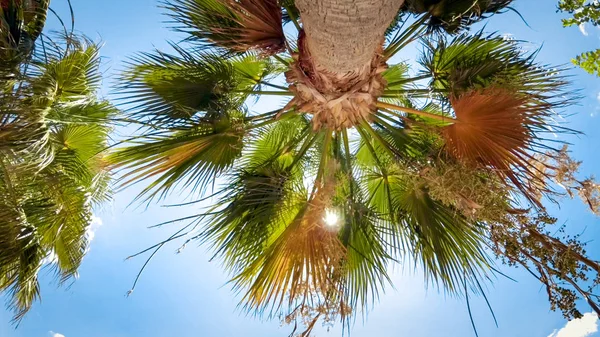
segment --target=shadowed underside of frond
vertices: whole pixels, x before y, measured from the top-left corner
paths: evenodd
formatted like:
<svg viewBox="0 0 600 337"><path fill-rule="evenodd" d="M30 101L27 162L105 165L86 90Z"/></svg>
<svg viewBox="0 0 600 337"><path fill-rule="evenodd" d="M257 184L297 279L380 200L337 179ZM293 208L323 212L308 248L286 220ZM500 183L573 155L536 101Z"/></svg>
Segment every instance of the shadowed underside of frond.
<svg viewBox="0 0 600 337"><path fill-rule="evenodd" d="M477 166L490 167L503 178L507 178L529 198L538 205L539 201L533 197L539 193L531 190L532 181L540 179L532 164L535 160L532 154L532 147L535 137L535 130L539 130L544 125L541 119L543 113L538 107L530 105L527 98L504 90L491 88L483 91L474 90L459 97L450 98L457 119L454 124L444 127L443 135L446 140L447 149L452 155L468 164Z"/></svg>
<svg viewBox="0 0 600 337"><path fill-rule="evenodd" d="M183 24L186 28L180 28L206 43L226 48L235 52L245 52L251 50L258 50L267 55L279 53L285 48L285 37L282 24L282 12L277 0L175 0L166 4L168 8L181 15L171 15L176 22Z"/></svg>
<svg viewBox="0 0 600 337"><path fill-rule="evenodd" d="M13 0L2 0L0 8L0 60L5 64L0 64L0 69L4 68L6 65L15 66L29 56L33 49L36 41L42 32L44 26L49 5L50 0L35 0L31 1Z"/></svg>
<svg viewBox="0 0 600 337"><path fill-rule="evenodd" d="M419 14L428 13L430 16L428 24L429 28L433 30L443 30L449 33L456 33L472 24L480 21L490 16L503 10L511 4L514 0L406 0L402 8L410 13Z"/></svg>

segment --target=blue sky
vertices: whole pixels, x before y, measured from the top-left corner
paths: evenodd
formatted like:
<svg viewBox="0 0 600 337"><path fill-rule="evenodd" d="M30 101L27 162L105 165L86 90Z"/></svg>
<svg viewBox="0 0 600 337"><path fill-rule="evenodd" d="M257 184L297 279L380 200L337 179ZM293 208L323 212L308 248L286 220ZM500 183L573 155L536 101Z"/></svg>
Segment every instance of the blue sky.
<svg viewBox="0 0 600 337"><path fill-rule="evenodd" d="M176 230L176 226L159 229L146 229L151 225L195 212L195 208L176 209L150 205L149 209L127 207L137 191L133 189L117 193L113 203L98 211L94 239L89 252L80 270L80 277L68 288L59 288L49 271L42 274L42 302L35 305L17 330L10 323L11 313L0 308L0 337L129 337L196 336L253 337L287 336L290 327L281 327L278 321L264 322L240 312L236 307L238 299L230 290L227 276L216 262L210 263L206 248L191 244L180 254L174 254L179 245L167 246L149 265L134 293L129 298L124 297L143 262L143 258L124 261L125 257L162 240ZM473 335L464 301L447 297L433 288L426 289L420 275L409 268L396 267L393 274L395 289L389 288L366 321L357 320L351 336L362 337L372 336L385 337L400 336L423 337L436 336L461 337ZM550 312L545 293L536 280L521 270L502 268L505 273L516 279L518 283L502 278L489 287L489 298L497 316L499 327L495 326L482 298L472 298L475 318L481 337L596 337L597 320L592 316L568 325L559 313ZM72 0L76 17L76 28L93 38L105 42L102 52L106 74L110 75L122 68L122 62L135 52L167 47L166 40L178 38L167 29L156 0ZM600 29L593 27L563 29L555 9L557 0L515 0L515 7L524 16L531 28L527 27L515 13L509 13L486 20L486 31L512 34L515 39L527 41L526 48L534 50L543 45L538 61L550 64L566 64L576 53L600 47ZM572 70L574 87L580 89L584 98L579 104L565 112L576 116L569 118L569 127L583 131L587 135L570 139L575 156L584 162L582 169L584 174L600 173L597 149L600 142L600 81L580 70ZM591 215L579 201L562 200L560 209L555 209L555 214L568 223L574 233L584 231L583 240L590 240L588 252L596 258L600 257L600 245L592 239L600 237L600 220ZM52 0L52 7L66 17L68 13L65 0ZM316 336L342 336L338 325L328 333L325 328L318 330ZM400 57L410 62L415 58L417 48L403 53ZM183 196L174 195L167 202L182 200ZM108 95L109 81L102 90ZM55 19L48 25L57 28Z"/></svg>

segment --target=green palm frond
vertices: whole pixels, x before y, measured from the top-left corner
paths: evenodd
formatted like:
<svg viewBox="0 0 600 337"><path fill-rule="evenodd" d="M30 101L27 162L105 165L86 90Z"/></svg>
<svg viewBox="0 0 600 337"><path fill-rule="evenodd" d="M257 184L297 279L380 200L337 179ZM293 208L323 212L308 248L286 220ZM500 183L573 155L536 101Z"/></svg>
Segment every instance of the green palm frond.
<svg viewBox="0 0 600 337"><path fill-rule="evenodd" d="M470 223L456 212L449 209L439 202L432 200L425 188L418 187L393 196L398 206L397 211L403 228L399 229L405 236L414 260L422 265L426 278L447 290L457 293L462 293L465 280L474 285L477 279L485 277L490 265L489 259L483 245L483 228L479 225Z"/></svg>
<svg viewBox="0 0 600 337"><path fill-rule="evenodd" d="M341 262L345 273L341 275L342 280L343 300L350 308L363 308L365 313L384 290L386 284L391 283L386 267L394 260L386 244L387 233L384 229L386 224L381 223L386 213L376 211L367 205L361 192L360 184L348 172L341 177L336 197L333 201L333 209L343 209L342 223L339 234L340 241L346 250L345 259Z"/></svg>
<svg viewBox="0 0 600 337"><path fill-rule="evenodd" d="M560 74L564 69L554 69L534 63L535 53L527 55L522 52L517 42L494 35L484 36L481 32L473 36L463 34L449 41L445 39L430 41L426 44L426 51L420 61L426 72L432 78L431 87L443 92L447 96L458 96L473 89L482 89L492 87L502 87L513 91L545 97L547 100L564 94L566 82L565 78Z"/></svg>
<svg viewBox="0 0 600 337"><path fill-rule="evenodd" d="M282 19L284 23L294 22L297 27L299 29L298 20L300 13L295 4L295 0L280 0L279 3L280 3L283 10Z"/></svg>
<svg viewBox="0 0 600 337"><path fill-rule="evenodd" d="M233 182L228 190L232 194L226 197L219 203L224 205L224 209L216 214L211 220L209 227L205 234L206 238L216 247L217 254L222 255L227 266L234 274L242 271L265 251L274 234L280 231L289 219L290 208L295 208L293 200L299 200L298 194L301 190L301 182L287 170L276 164L272 164L268 166L258 168L253 171L241 173L239 178Z"/></svg>
<svg viewBox="0 0 600 337"><path fill-rule="evenodd" d="M164 196L178 183L185 179L187 186L191 186L193 190L202 188L232 166L235 159L239 157L243 148L244 124L239 117L225 115L215 121L193 124L188 127L162 131L154 135L136 141L136 145L118 149L107 158L108 162L125 170L122 178L125 185L151 178L156 178L142 191L141 195L148 194L149 199L157 195Z"/></svg>
<svg viewBox="0 0 600 337"><path fill-rule="evenodd" d="M33 58L28 65L26 76L17 78L14 87L4 92L0 106L0 192L4 197L0 203L0 290L10 296L9 305L15 312L15 322L21 320L41 294L36 276L43 265L50 263L61 283L75 276L88 247L87 233L92 220L92 208L110 197L109 178L102 152L106 149L110 130L109 121L117 112L111 104L96 97L100 82L99 46L84 38L69 37L68 41L55 41L44 59Z"/></svg>
<svg viewBox="0 0 600 337"><path fill-rule="evenodd" d="M70 40L72 48L58 58L51 58L47 61L34 62L35 70L40 74L32 83L34 93L39 96L48 99L49 103L56 102L66 103L81 100L96 92L99 88L101 77L99 70L100 61L99 50L99 46L91 41L86 39L79 40ZM43 101L39 104L49 104Z"/></svg>
<svg viewBox="0 0 600 337"><path fill-rule="evenodd" d="M159 52L155 54L142 54L132 60L130 69L121 76L120 94L131 106L131 117L141 121L171 125L185 124L206 116L220 115L228 110L239 109L254 87L274 69L268 62L251 55L243 57L232 58L227 60L201 52L189 52L175 46L178 55L170 55ZM200 117L196 116L200 112L205 112Z"/></svg>
<svg viewBox="0 0 600 337"><path fill-rule="evenodd" d="M308 121L302 116L294 116L290 118L283 119L278 123L270 125L258 129L255 136L247 145L248 153L244 158L244 166L253 167L258 167L273 162L278 162L282 165L291 165L295 159L301 160L297 158L297 154L300 150L301 143L306 140L307 130L311 127Z"/></svg>
<svg viewBox="0 0 600 337"><path fill-rule="evenodd" d="M30 72L28 77L22 79L21 86L14 86L12 91L7 92L3 98L0 114L2 121L0 125L0 146L15 151L35 154L36 160L31 162L43 167L50 163L54 154L50 143L53 123L60 122L66 115L58 116L53 111L64 111L70 109L80 109L84 106L93 104L94 100L90 98L99 89L100 79L98 46L86 38L76 43L72 43L69 50L61 52L60 58L49 58L45 60L33 60L29 65Z"/></svg>
<svg viewBox="0 0 600 337"><path fill-rule="evenodd" d="M422 14L427 13L429 17L428 27L432 30L442 30L448 33L457 33L466 28L470 25L485 19L494 14L500 13L509 6L513 0L406 0L403 6L404 10L413 14Z"/></svg>
<svg viewBox="0 0 600 337"><path fill-rule="evenodd" d="M480 34L475 36L461 35L449 41L444 39L426 44L427 50L420 62L432 78L431 86L438 90L442 90L448 95L459 95L470 89L489 87L497 80L508 78L514 79L529 68L533 68L532 57L521 57L521 52L516 42L504 39L498 36L489 36L485 37Z"/></svg>
<svg viewBox="0 0 600 337"><path fill-rule="evenodd" d="M223 257L231 270L239 272L250 257L255 257L262 252L269 236L276 228L290 221L290 208L297 208L297 200L306 200L302 177L302 160L294 161L303 149L302 138L297 135L310 126L302 118L296 117L260 130L251 143L247 145L247 151L241 159L244 164L244 171L231 174L231 183L222 191L226 191L218 205L224 208L212 216L209 227L204 235L207 239ZM237 258L237 254L245 254L246 259Z"/></svg>
<svg viewBox="0 0 600 337"><path fill-rule="evenodd" d="M402 89L408 83L410 83L409 77L408 75L409 65L405 63L399 63L389 67L383 74L383 78L387 81L386 89Z"/></svg>

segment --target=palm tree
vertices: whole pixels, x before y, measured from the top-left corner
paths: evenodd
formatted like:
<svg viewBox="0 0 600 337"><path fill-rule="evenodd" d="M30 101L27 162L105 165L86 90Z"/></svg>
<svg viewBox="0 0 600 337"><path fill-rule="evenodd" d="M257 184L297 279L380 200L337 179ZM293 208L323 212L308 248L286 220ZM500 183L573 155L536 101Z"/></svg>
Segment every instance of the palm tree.
<svg viewBox="0 0 600 337"><path fill-rule="evenodd" d="M89 40L71 35L37 42L39 48L33 48L43 28L48 1L2 0L0 15L0 65L0 167L0 282L0 292L7 292L16 322L20 321L40 294L38 274L44 264L53 269L62 284L77 275L77 270L88 247L88 230L93 218L92 209L109 198L109 176L101 153L107 145L110 129L107 120L117 112L113 106L95 95L100 85L99 60L99 46Z"/></svg>
<svg viewBox="0 0 600 337"><path fill-rule="evenodd" d="M456 295L467 295L469 289L482 293L481 283L495 271L492 253L530 269L525 253L537 262L560 258L554 253L569 247L545 234L541 219L534 228L524 208L530 207L532 214L543 214L542 196L553 193L548 181L557 177L550 163L536 154L552 149L542 138L553 122L554 111L571 103L564 78L555 70L534 63L534 54L523 54L517 42L482 33L468 34L468 25L509 7L510 1L479 0L335 1L309 0L171 0L165 3L177 30L186 34L186 44L172 44L174 54L159 51L137 55L120 79L119 92L130 107L127 117L141 127L138 135L109 155L109 161L121 170L122 184L148 182L139 197L146 201L159 200L178 187L191 194L192 204L212 199L213 205L199 215L177 220L189 222L168 239L145 251L156 251L174 239L197 240L209 245L231 274L234 290L241 291L244 308L260 314L281 315L286 322L304 321L307 335L319 319L348 321L358 312L367 310L389 282L388 265L400 261L421 266L428 281ZM394 55L420 38L425 42L420 71L414 76L406 63L392 64ZM251 111L246 102L265 96L282 97L281 107L272 111ZM579 280L567 271L546 270L531 268L543 272L551 299L558 296L555 278ZM588 259L591 271L599 272L598 263ZM564 254L579 263L584 256ZM533 233L526 241L519 233L524 231ZM541 244L541 236L547 250L533 249ZM569 131L553 125L554 132ZM590 293L583 290L578 293L587 298Z"/></svg>

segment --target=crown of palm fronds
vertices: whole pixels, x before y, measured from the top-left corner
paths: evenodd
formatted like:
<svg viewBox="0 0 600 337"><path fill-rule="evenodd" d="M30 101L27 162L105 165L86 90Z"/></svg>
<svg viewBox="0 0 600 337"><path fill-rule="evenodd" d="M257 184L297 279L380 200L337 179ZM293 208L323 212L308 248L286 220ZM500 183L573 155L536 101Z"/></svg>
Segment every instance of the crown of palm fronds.
<svg viewBox="0 0 600 337"><path fill-rule="evenodd" d="M563 78L520 51L517 42L482 34L462 35L450 40L437 36L424 40L423 72L413 77L407 64L386 64L398 51L427 34L426 20L444 20L442 27L453 32L507 6L510 1L457 1L407 2L407 6L431 13L392 36L374 61L367 77L347 84L347 92L327 91L301 53L277 55L269 44L258 48L269 57L221 55L218 49L202 49L190 52L175 46L176 56L158 52L135 58L121 79L125 102L132 104L128 117L141 125L140 134L110 156L110 163L121 170L127 184L149 179L143 195L166 195L178 184L206 194L208 181L220 186L211 197L218 201L200 214L172 238L198 239L210 245L232 275L235 290L242 291L244 307L262 313L284 313L290 320L301 312L348 317L369 306L386 287L388 264L401 260L422 266L428 281L458 295L470 289L482 289L479 281L488 277L493 263L486 252L487 214L506 213L517 206L510 193L531 196L527 188L534 178L531 160L535 150L546 146L538 137L552 125L553 109L565 106ZM221 13L238 10L241 5L209 0L181 0L169 6L181 30L190 34L189 43L212 44L242 52L254 45L238 39L235 30L228 31L229 40L216 34L233 23L205 15L214 7ZM252 96L287 97L277 110L257 113L244 104ZM330 121L314 117L329 108L349 122ZM457 172L474 186L461 188L447 178ZM283 3L290 20L300 26L292 1ZM365 111L349 117L340 111ZM308 82L312 91L297 89ZM302 41L289 42L302 50Z"/></svg>

